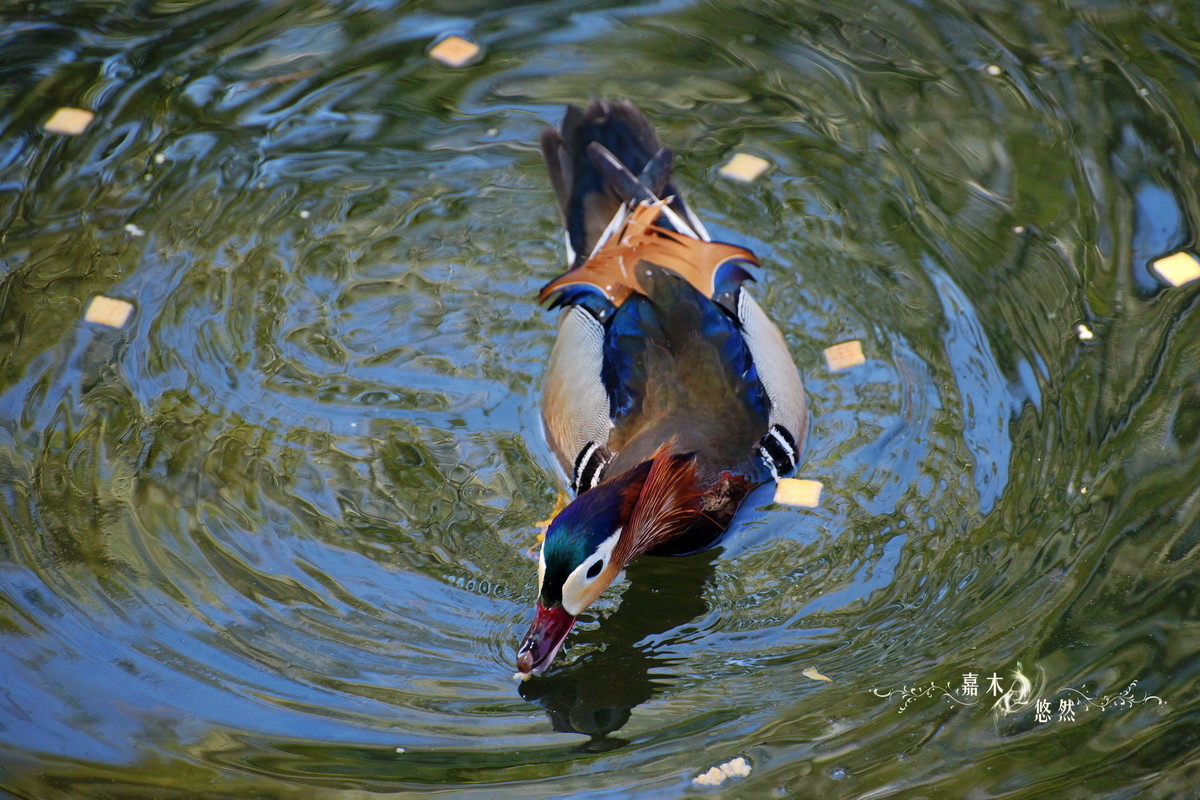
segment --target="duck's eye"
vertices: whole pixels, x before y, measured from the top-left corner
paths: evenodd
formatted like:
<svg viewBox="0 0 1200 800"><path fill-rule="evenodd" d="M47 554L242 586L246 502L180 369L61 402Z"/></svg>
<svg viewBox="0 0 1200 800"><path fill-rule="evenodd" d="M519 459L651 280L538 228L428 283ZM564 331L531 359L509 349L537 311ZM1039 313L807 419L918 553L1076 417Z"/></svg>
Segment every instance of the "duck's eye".
<svg viewBox="0 0 1200 800"><path fill-rule="evenodd" d="M590 566L585 576L590 580L598 576L603 568L604 564L603 559L598 559Z"/></svg>

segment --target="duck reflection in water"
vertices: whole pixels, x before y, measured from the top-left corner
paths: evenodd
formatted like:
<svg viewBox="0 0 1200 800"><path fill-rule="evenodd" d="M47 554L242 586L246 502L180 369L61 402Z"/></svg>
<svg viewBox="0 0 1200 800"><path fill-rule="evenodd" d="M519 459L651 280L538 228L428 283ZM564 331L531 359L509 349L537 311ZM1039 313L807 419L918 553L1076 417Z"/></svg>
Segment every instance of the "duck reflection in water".
<svg viewBox="0 0 1200 800"><path fill-rule="evenodd" d="M646 701L672 682L670 657L653 653L643 639L683 626L703 616L708 610L703 588L713 578L717 551L712 550L677 559L644 559L629 567L629 584L619 607L598 630L589 633L588 642L599 647L565 668L522 683L519 692L524 699L537 703L546 711L555 731L584 734L591 738L580 748L586 751L603 751L625 745L625 741L610 735L625 725L633 708Z"/></svg>

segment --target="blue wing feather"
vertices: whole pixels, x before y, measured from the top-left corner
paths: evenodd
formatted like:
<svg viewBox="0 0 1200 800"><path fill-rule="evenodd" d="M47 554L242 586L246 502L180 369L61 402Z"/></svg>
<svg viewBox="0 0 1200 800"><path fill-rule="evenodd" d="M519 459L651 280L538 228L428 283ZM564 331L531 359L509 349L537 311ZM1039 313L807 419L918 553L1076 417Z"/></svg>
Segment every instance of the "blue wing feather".
<svg viewBox="0 0 1200 800"><path fill-rule="evenodd" d="M733 392L749 414L767 417L769 402L758 375L752 356L737 320L722 306L707 298L681 279L661 271L654 285L664 287L652 297L635 295L618 308L607 323L602 371L602 380L609 397L611 418L617 423L640 409L648 381L655 378L646 374L646 349L651 346L660 346L676 352L691 348L697 336L715 349L720 363L708 365L711 370L724 373L726 386Z"/></svg>

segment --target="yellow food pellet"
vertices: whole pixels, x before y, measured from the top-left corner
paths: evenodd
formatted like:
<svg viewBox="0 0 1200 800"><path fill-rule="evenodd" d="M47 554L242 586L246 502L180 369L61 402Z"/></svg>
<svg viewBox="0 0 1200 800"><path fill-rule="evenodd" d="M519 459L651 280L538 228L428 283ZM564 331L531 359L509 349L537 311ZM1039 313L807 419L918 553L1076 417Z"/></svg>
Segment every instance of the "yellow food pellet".
<svg viewBox="0 0 1200 800"><path fill-rule="evenodd" d="M478 54L481 48L477 44L457 35L451 35L437 43L429 52L430 57L448 66L455 67L461 67L472 61Z"/></svg>
<svg viewBox="0 0 1200 800"><path fill-rule="evenodd" d="M810 679L819 681L832 682L832 679L822 674L815 667L809 667L802 671L802 675Z"/></svg>
<svg viewBox="0 0 1200 800"><path fill-rule="evenodd" d="M739 756L721 765L712 767L705 772L694 777L692 781L694 785L709 786L719 785L729 778L748 776L753 769L746 758Z"/></svg>
<svg viewBox="0 0 1200 800"><path fill-rule="evenodd" d="M704 773L693 778L693 784L703 786L714 786L719 785L724 782L727 778L721 770L717 767L713 767Z"/></svg>
<svg viewBox="0 0 1200 800"><path fill-rule="evenodd" d="M126 323L133 309L133 304L123 300L98 295L93 298L85 312L85 321L99 324L114 328L120 328Z"/></svg>
<svg viewBox="0 0 1200 800"><path fill-rule="evenodd" d="M770 166L769 162L762 158L746 153L737 153L725 164L718 169L718 174L724 177L744 182L750 182L761 176Z"/></svg>
<svg viewBox="0 0 1200 800"><path fill-rule="evenodd" d="M1152 266L1162 279L1174 286L1182 285L1200 277L1200 262L1194 257L1188 253L1180 251L1169 256L1154 261Z"/></svg>
<svg viewBox="0 0 1200 800"><path fill-rule="evenodd" d="M84 132L96 116L93 112L87 110L69 107L59 107L44 124L44 129L50 132L69 135L78 135Z"/></svg>
<svg viewBox="0 0 1200 800"><path fill-rule="evenodd" d="M857 340L852 340L831 346L823 351L830 371L844 370L865 363L861 342Z"/></svg>
<svg viewBox="0 0 1200 800"><path fill-rule="evenodd" d="M813 508L818 506L823 485L820 481L804 479L780 478L777 482L774 502L781 504L788 505Z"/></svg>

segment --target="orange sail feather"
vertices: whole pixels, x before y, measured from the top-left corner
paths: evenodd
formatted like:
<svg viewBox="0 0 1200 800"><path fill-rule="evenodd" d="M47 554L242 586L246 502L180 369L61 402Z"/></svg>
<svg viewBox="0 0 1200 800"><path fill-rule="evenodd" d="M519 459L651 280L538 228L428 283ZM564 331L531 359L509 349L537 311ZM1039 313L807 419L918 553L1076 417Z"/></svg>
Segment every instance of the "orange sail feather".
<svg viewBox="0 0 1200 800"><path fill-rule="evenodd" d="M724 243L704 241L655 225L663 201L654 204L642 203L635 208L619 231L608 239L585 263L565 273L544 286L540 291L539 300L544 302L556 292L572 285L589 284L601 290L617 308L633 293L645 294L640 279L639 263L644 261L667 269L681 276L706 297L712 298L715 291L714 277L722 265L731 260L742 260L758 265L757 258L748 249Z"/></svg>

